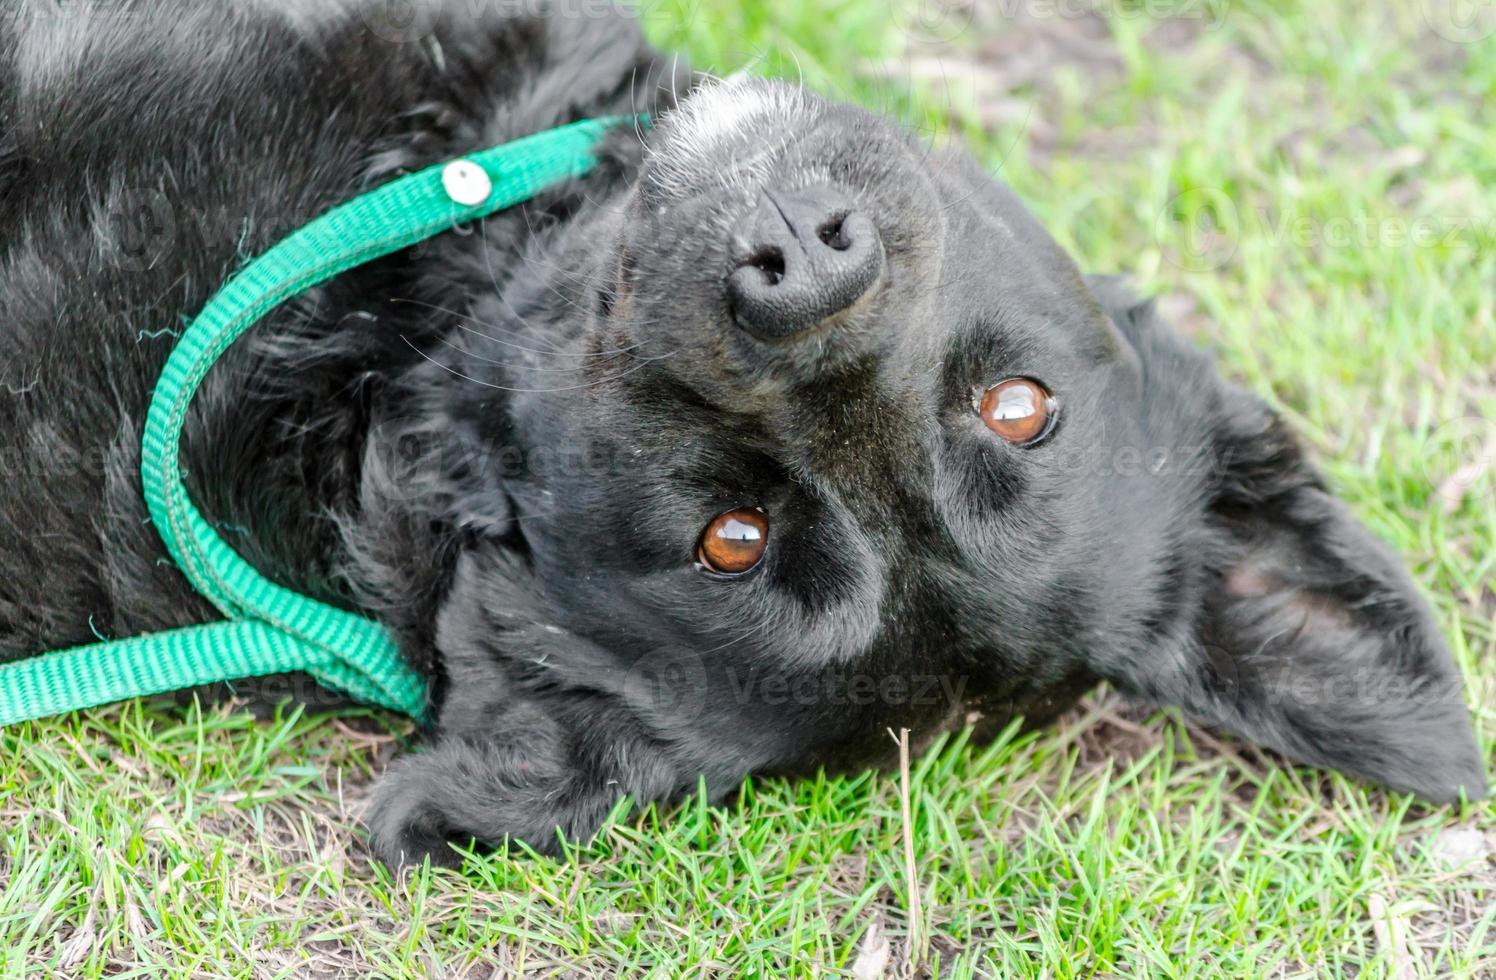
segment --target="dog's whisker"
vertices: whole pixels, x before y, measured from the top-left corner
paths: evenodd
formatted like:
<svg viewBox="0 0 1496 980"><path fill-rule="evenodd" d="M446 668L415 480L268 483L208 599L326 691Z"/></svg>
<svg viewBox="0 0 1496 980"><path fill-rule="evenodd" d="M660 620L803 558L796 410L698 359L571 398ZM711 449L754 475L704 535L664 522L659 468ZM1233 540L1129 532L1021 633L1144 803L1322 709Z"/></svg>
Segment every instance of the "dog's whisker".
<svg viewBox="0 0 1496 980"><path fill-rule="evenodd" d="M518 258L529 270L550 274L543 277L547 290L569 308L588 313L589 308L574 298L565 294L553 280L558 278L585 291L591 291L602 288L614 289L618 284L609 273L600 273L593 275L573 270L558 263L544 264L544 244L532 223L528 211L524 214L527 234L532 242L540 243L542 255L536 256L531 249L522 250Z"/></svg>
<svg viewBox="0 0 1496 980"><path fill-rule="evenodd" d="M523 331L480 319L474 316L433 303L407 298L396 298L390 302L422 307L459 320L465 320L491 330L508 334L512 336L527 339L534 339L534 331ZM554 348L547 350L522 347L521 349L531 350L535 353L557 356L576 356ZM497 337L485 336L494 342L519 347L519 345L504 341ZM524 323L522 319L516 318L518 322Z"/></svg>
<svg viewBox="0 0 1496 980"><path fill-rule="evenodd" d="M435 341L475 361L511 368L526 374L572 374L591 370L596 364L579 364L562 367L541 367L517 364L515 360L490 357L459 345L446 338L439 338ZM601 356L611 358L629 356L630 351L622 350ZM643 357L635 356L633 360L644 360L659 359L656 357Z"/></svg>
<svg viewBox="0 0 1496 980"><path fill-rule="evenodd" d="M494 293L500 301L520 323L529 326L527 320L514 309L507 296L499 287L495 279L494 284ZM531 222L529 209L521 208L521 214L525 222L526 234L531 242L538 242L539 239ZM519 249L518 256L520 262L530 269L537 269L530 254L530 248ZM486 261L490 262L491 270L491 250L488 245L485 230L484 245ZM531 331L528 335L538 342L543 342L541 338L535 335L539 331ZM549 285L549 278L547 277L548 286L557 296L561 296L560 292ZM558 266L552 266L550 271L561 271ZM547 271L544 266L538 266L541 273Z"/></svg>
<svg viewBox="0 0 1496 980"><path fill-rule="evenodd" d="M581 352L534 348L493 336L459 322L452 325L466 332L507 347L539 355L569 358L595 358L630 351L642 346L642 342L621 348L598 351ZM391 302L420 306L472 324L519 337L529 338L534 331L521 331L479 319L474 316L432 303L400 297ZM625 318L615 322L628 326L639 325L650 325L655 321L634 320Z"/></svg>
<svg viewBox="0 0 1496 980"><path fill-rule="evenodd" d="M629 88L629 101L631 120L631 128L636 140L641 146L645 146L644 128L640 118L641 114L639 108L637 85L639 70L637 65L631 70Z"/></svg>
<svg viewBox="0 0 1496 980"><path fill-rule="evenodd" d="M459 323L454 326L465 332L507 347L535 355L583 360L604 358L632 352L643 346L643 341L623 347L604 350L575 352L569 351L550 351L523 346L492 337L468 326Z"/></svg>
<svg viewBox="0 0 1496 980"><path fill-rule="evenodd" d="M585 389L615 382L639 371L655 362L667 359L679 352L673 351L665 354L638 359L639 363L625 371L591 381L574 385L538 388L506 386L486 381L463 373L435 359L402 334L401 339L417 354L437 367L458 378L488 388L513 393L558 393Z"/></svg>

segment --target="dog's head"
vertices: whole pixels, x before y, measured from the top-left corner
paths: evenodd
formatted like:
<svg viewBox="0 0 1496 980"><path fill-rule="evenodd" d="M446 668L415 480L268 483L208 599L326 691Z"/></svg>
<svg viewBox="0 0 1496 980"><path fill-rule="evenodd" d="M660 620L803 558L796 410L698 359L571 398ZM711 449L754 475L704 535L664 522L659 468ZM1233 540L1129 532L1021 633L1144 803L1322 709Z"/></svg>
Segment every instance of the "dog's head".
<svg viewBox="0 0 1496 980"><path fill-rule="evenodd" d="M1326 492L1280 421L1258 400L1220 380L1206 360L1110 280L1088 280L1006 189L960 151L938 151L884 119L774 82L736 79L703 87L660 121L629 191L563 236L534 283L516 282L472 319L514 332L462 338L456 373L483 383L462 385L453 415L495 465L452 496L465 524L486 529L459 562L437 638L451 676L442 726L482 731L516 692L573 739L549 758L560 772L594 741L653 747L610 752L623 788L648 795L750 770L875 760L888 745L887 727L932 731L971 708L1041 714L1096 678L1222 724L1281 751L1444 801L1485 788L1455 672L1428 609L1393 558ZM456 829L489 838L517 823L468 817ZM651 782L615 756L652 758ZM503 661L503 695L484 678Z"/></svg>

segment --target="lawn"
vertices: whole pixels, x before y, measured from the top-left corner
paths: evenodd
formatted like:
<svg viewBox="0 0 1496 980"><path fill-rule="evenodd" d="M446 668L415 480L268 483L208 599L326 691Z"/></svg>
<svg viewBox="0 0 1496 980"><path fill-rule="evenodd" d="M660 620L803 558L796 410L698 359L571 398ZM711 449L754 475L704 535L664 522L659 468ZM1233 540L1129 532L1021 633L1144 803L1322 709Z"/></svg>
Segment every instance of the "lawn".
<svg viewBox="0 0 1496 980"><path fill-rule="evenodd" d="M1100 691L1050 730L974 748L958 737L913 763L905 821L898 774L793 782L756 780L723 809L696 803L614 822L594 844L563 859L475 858L462 874L418 869L399 878L369 861L358 816L371 780L409 733L397 718L364 711L257 719L232 705L134 703L0 731L0 972L100 976L884 975L918 968L945 976L1496 976L1496 806L1437 809L1268 756L1243 743ZM1233 376L1279 405L1360 516L1402 553L1435 603L1464 673L1488 759L1496 721L1496 31L1490 2L1321 0L927 0L899 17L872 0L644 0L653 35L703 68L777 73L899 115L934 139L960 138L1017 190L1089 270L1125 272Z"/></svg>

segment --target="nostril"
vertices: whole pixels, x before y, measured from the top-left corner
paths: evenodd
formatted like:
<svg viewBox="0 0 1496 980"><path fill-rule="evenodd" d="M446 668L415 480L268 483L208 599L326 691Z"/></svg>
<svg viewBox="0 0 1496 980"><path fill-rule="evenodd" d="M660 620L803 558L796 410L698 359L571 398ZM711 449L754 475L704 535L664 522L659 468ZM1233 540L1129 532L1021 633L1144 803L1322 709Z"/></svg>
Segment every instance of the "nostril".
<svg viewBox="0 0 1496 980"><path fill-rule="evenodd" d="M829 219L819 226L817 230L817 236L822 243L838 251L846 251L852 244L845 230L846 213L841 213Z"/></svg>
<svg viewBox="0 0 1496 980"><path fill-rule="evenodd" d="M781 249L775 245L756 250L749 258L745 264L757 269L762 273L768 285L777 285L784 277L786 270L785 258Z"/></svg>
<svg viewBox="0 0 1496 980"><path fill-rule="evenodd" d="M879 281L886 256L876 227L866 211L858 209L847 195L830 187L812 187L790 192L763 192L732 238L730 246L734 266L727 276L726 293L730 314L739 327L763 339L781 338L806 331L851 307Z"/></svg>

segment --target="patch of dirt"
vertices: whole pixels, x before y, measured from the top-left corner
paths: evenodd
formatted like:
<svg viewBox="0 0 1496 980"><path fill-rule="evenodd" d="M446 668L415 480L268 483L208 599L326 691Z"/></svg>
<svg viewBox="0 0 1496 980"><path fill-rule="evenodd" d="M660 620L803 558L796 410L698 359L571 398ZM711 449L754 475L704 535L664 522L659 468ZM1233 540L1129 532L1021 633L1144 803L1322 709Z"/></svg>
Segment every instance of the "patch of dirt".
<svg viewBox="0 0 1496 980"><path fill-rule="evenodd" d="M1152 143L1151 127L1095 127L1061 142L1060 125L1062 85L1076 85L1084 92L1100 92L1114 87L1126 77L1126 60L1109 17L1118 15L1105 3L1082 3L1077 0L976 0L966 4L957 3L939 17L916 18L908 40L906 55L910 79L944 93L952 116L963 124L975 124L991 133L1016 124L1026 130L1031 154L1041 159L1059 152L1100 157L1116 157L1141 150ZM1178 16L1146 15L1142 43L1149 52L1189 53L1214 23L1214 15L1205 9L1184 7ZM1266 70L1263 62L1244 51L1232 50L1225 54L1235 78Z"/></svg>
<svg viewBox="0 0 1496 980"><path fill-rule="evenodd" d="M1424 904L1403 910L1408 960L1417 966L1419 975L1432 975L1440 952L1447 949L1468 949L1475 942L1483 920L1487 918L1496 902L1496 834L1485 833L1472 824L1435 829L1424 837L1408 840L1404 851L1427 847L1439 869L1431 883L1439 886L1422 892L1434 895L1434 905ZM1419 874L1418 868L1411 868L1409 874Z"/></svg>

